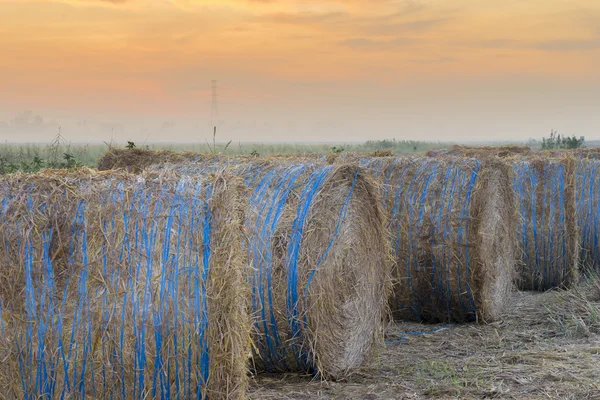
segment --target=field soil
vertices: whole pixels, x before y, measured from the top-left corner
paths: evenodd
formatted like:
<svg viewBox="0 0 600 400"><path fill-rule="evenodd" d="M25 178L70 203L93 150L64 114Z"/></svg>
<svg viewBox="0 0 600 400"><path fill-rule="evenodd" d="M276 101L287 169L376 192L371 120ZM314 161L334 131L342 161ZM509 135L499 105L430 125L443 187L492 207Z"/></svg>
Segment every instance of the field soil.
<svg viewBox="0 0 600 400"><path fill-rule="evenodd" d="M515 292L512 297L509 312L504 320L490 325L467 324L457 325L427 325L404 322L390 325L386 334L387 346L376 359L343 381L333 382L296 374L264 374L253 377L249 392L250 399L492 399L600 399L600 284L588 283L568 291L552 291L544 293Z"/></svg>

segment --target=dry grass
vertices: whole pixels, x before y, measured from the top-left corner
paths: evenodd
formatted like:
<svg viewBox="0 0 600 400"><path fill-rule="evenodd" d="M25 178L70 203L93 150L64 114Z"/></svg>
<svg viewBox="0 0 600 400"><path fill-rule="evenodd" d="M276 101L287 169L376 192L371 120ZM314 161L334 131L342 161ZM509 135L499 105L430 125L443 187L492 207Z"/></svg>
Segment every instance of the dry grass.
<svg viewBox="0 0 600 400"><path fill-rule="evenodd" d="M167 150L147 150L134 148L132 149L121 149L111 148L99 159L97 167L99 171L104 171L118 169L122 169L130 172L137 173L141 172L147 167L153 164L163 162L190 162L202 160L210 157L210 155L190 152L175 152Z"/></svg>
<svg viewBox="0 0 600 400"><path fill-rule="evenodd" d="M398 323L387 330L387 341L403 343L389 345L378 362L364 368L344 382L321 382L307 377L283 375L260 376L254 379L249 391L251 399L470 399L494 398L513 399L600 399L600 338L594 316L600 304L583 295L591 289L587 286L568 291L555 291L544 293L514 292L510 302L510 312L503 321L487 325L455 325L428 335L406 335L407 331L428 331L435 327L411 323ZM583 330L576 324L564 321L584 321L587 329ZM557 321L557 315L563 315L562 321Z"/></svg>
<svg viewBox="0 0 600 400"><path fill-rule="evenodd" d="M455 145L446 150L437 150L429 151L426 155L430 157L456 156L482 158L491 157L509 157L517 155L526 155L531 153L531 149L526 146L465 146Z"/></svg>

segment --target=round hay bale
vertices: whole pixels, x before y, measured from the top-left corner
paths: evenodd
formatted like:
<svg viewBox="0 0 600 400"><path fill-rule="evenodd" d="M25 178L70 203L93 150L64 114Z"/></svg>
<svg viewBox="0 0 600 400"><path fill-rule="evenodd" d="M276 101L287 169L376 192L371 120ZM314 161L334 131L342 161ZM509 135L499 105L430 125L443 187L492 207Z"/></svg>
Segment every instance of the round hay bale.
<svg viewBox="0 0 600 400"><path fill-rule="evenodd" d="M579 228L581 235L581 268L586 274L595 273L597 274L600 270L600 161L592 159L583 159L578 161L577 166L576 178L577 192L577 219Z"/></svg>
<svg viewBox="0 0 600 400"><path fill-rule="evenodd" d="M245 262L241 247L241 211L236 180L228 177L179 178L172 174L148 174L141 177L120 173L95 174L88 171L53 176L49 173L29 176L8 187L26 187L28 206L33 217L24 214L14 220L38 222L37 214L58 210L51 205L58 203L63 219L71 222L71 244L66 249L69 271L63 290L59 289L48 249L53 228L43 224L29 231L13 226L8 230L19 232L21 243L32 243L21 249L22 260L1 266L11 273L25 275L24 285L12 300L3 285L0 295L3 305L25 303L24 313L12 306L3 307L0 353L11 356L0 368L0 385L12 398L63 397L137 398L164 397L243 399L247 378L247 358L250 340L250 327L246 299L249 288L244 279ZM9 197L7 213L12 210Z"/></svg>
<svg viewBox="0 0 600 400"><path fill-rule="evenodd" d="M250 263L254 268L254 275L250 277L253 289L252 304L257 317L255 325L257 329L255 366L259 370L273 371L302 370L314 371L331 378L339 378L361 365L382 337L382 320L386 314L390 269L388 244L383 226L383 215L379 207L375 187L359 168L348 166L316 166L309 164L288 165L264 167L252 184L252 190L246 210L246 222Z"/></svg>
<svg viewBox="0 0 600 400"><path fill-rule="evenodd" d="M522 260L519 264L517 285L520 289L544 291L554 288L568 288L578 281L579 247L580 239L577 218L575 174L575 163L573 157L564 157L560 159L545 157L533 157L527 159L515 160L514 165L515 175L514 186L517 202L517 206L521 216L519 231Z"/></svg>
<svg viewBox="0 0 600 400"><path fill-rule="evenodd" d="M454 158L407 158L403 159L389 158L360 161L382 182L382 206L388 212L390 234L396 260L394 297L390 300L395 318L431 322L448 321L465 322L469 321L490 322L501 318L510 297L516 254L515 227L516 219L509 175L509 167L503 162L491 160L483 161Z"/></svg>
<svg viewBox="0 0 600 400"><path fill-rule="evenodd" d="M249 260L254 272L248 277L252 288L252 308L255 319L255 354L253 362L256 371L310 371L331 378L340 378L361 365L382 342L383 320L387 313L387 299L391 288L389 246L384 227L384 217L379 205L376 188L366 174L356 166L337 166L306 162L239 162L235 159L222 159L209 163L156 165L157 169L171 169L182 175L192 175L228 167L227 171L244 178L248 191L246 195L245 222Z"/></svg>

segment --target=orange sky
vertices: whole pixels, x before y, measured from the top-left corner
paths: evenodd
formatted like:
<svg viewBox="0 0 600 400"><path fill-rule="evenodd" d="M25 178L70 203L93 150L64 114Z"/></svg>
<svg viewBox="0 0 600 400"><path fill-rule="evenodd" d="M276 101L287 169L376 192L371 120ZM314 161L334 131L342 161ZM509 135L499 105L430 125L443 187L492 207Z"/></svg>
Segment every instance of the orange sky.
<svg viewBox="0 0 600 400"><path fill-rule="evenodd" d="M69 140L107 140L117 131L118 138L188 141L209 137L210 80L219 80L219 130L223 140L333 141L383 138L439 140L510 140L544 136L552 129L600 139L600 4L599 0L306 0L66 0L0 1L0 140L50 140L59 123Z"/></svg>

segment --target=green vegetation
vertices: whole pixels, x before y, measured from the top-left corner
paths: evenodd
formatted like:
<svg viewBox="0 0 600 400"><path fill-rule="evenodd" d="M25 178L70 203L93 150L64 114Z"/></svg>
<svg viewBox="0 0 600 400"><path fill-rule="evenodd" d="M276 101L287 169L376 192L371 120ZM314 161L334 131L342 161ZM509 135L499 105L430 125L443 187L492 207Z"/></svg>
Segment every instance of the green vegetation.
<svg viewBox="0 0 600 400"><path fill-rule="evenodd" d="M559 134L557 131L552 130L548 138L543 138L541 144L541 149L544 150L576 149L584 147L584 143L585 139L582 137L578 138L574 135L570 137Z"/></svg>

